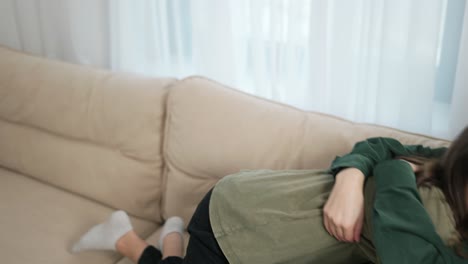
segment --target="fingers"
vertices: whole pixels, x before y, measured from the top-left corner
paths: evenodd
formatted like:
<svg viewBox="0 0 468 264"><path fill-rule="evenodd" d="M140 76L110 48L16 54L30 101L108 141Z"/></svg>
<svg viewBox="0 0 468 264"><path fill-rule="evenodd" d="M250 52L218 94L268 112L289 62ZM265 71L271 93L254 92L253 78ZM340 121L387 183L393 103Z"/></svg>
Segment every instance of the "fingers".
<svg viewBox="0 0 468 264"><path fill-rule="evenodd" d="M332 220L328 215L326 212L323 217L324 218L324 222L325 228L329 234L339 240L340 240L338 234L337 229Z"/></svg>
<svg viewBox="0 0 468 264"><path fill-rule="evenodd" d="M325 214L324 217L324 224L327 231L330 235L340 240L338 234L337 229L333 223L332 219Z"/></svg>
<svg viewBox="0 0 468 264"><path fill-rule="evenodd" d="M362 221L361 220L359 224L359 221L354 231L353 238L353 239L355 242L359 242L363 224L362 225Z"/></svg>
<svg viewBox="0 0 468 264"><path fill-rule="evenodd" d="M341 228L337 227L336 225L332 225L333 235L337 240L342 241L343 241L343 237Z"/></svg>
<svg viewBox="0 0 468 264"><path fill-rule="evenodd" d="M354 232L354 225L353 225L349 223L344 223L342 224L338 224L334 225L334 235L337 240L344 242L353 242Z"/></svg>
<svg viewBox="0 0 468 264"><path fill-rule="evenodd" d="M354 241L359 242L360 240L360 236L361 234L364 221L364 210L361 210L361 212L356 224L356 226L354 230Z"/></svg>
<svg viewBox="0 0 468 264"><path fill-rule="evenodd" d="M354 240L354 229L355 231L354 225L348 224L335 224L335 221L334 221L329 217L325 214L324 217L324 225L327 232L338 240L344 242L353 242Z"/></svg>
<svg viewBox="0 0 468 264"><path fill-rule="evenodd" d="M345 242L354 242L354 229L355 231L354 225L349 225L344 228L342 228L343 235L342 237Z"/></svg>
<svg viewBox="0 0 468 264"><path fill-rule="evenodd" d="M324 225L326 230L329 234L333 236L329 222L328 216L325 214L324 213L323 219Z"/></svg>

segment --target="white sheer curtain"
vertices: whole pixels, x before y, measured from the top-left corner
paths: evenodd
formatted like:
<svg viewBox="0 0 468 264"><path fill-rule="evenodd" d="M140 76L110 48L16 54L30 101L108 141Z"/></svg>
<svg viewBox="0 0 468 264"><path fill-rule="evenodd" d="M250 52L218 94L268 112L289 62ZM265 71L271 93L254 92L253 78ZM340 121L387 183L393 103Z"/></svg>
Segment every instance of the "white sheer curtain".
<svg viewBox="0 0 468 264"><path fill-rule="evenodd" d="M456 78L452 98L449 117L450 119L450 126L448 138L454 138L468 123L468 55L468 5L465 5L465 18L463 24L463 31L461 35L462 37L460 44L459 58L457 66Z"/></svg>
<svg viewBox="0 0 468 264"><path fill-rule="evenodd" d="M183 77L196 74L206 76L244 91L297 106L303 109L320 111L360 122L375 123L415 132L450 138L468 124L465 114L468 108L464 102L468 100L466 76L468 72L466 51L459 50L460 40L465 4L464 0L246 0L142 0L138 1L124 0L115 1L79 0L0 0L0 37L1 43L51 57L118 70L131 71L150 75ZM465 39L467 34L467 18L464 25Z"/></svg>
<svg viewBox="0 0 468 264"><path fill-rule="evenodd" d="M107 1L89 0L0 0L0 44L5 45L31 53L82 64L88 64L106 68L110 66L108 53L109 45L108 37L109 33Z"/></svg>

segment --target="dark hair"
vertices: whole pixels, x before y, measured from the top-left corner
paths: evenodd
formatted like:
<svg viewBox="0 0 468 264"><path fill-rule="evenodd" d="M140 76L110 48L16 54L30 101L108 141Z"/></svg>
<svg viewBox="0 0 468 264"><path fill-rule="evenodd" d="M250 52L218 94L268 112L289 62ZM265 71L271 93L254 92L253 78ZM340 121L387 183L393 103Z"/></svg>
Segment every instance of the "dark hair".
<svg viewBox="0 0 468 264"><path fill-rule="evenodd" d="M435 186L440 188L444 194L448 203L452 209L455 222L455 227L459 234L460 240L455 247L457 254L468 260L468 253L463 249L462 240L468 240L468 210L467 199L468 173L468 127L466 127L453 142L441 158L437 160L431 160L418 157L404 157L404 159L419 165L423 165L424 169L417 174L417 182L418 186Z"/></svg>
<svg viewBox="0 0 468 264"><path fill-rule="evenodd" d="M458 137L454 140L449 148L440 161L439 169L441 174L442 187L441 188L445 195L448 202L452 208L456 224L456 228L459 233L462 241L468 239L468 218L467 193L466 193L468 181L468 127L466 127ZM463 257L468 258L468 255L464 251L460 242L457 251Z"/></svg>

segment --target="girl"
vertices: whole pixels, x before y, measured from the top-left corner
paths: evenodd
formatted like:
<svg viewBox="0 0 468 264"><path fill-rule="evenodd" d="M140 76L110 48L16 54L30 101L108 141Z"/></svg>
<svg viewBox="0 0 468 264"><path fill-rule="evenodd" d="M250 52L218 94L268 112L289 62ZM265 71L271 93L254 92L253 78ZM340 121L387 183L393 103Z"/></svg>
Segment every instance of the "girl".
<svg viewBox="0 0 468 264"><path fill-rule="evenodd" d="M261 170L246 170L226 177L219 181L200 203L188 226L190 238L185 258L182 258L183 244L183 221L177 217L169 218L164 226L159 245L160 250L147 244L133 232L127 215L121 211L112 214L108 221L92 228L73 247L74 252L90 249L114 249L138 263L295 263L409 263L413 264L466 263L462 243L468 236L468 126L448 148L432 149L418 145L406 146L391 138L372 138L356 144L351 153L335 159L328 171L312 170L293 170L283 171Z"/></svg>

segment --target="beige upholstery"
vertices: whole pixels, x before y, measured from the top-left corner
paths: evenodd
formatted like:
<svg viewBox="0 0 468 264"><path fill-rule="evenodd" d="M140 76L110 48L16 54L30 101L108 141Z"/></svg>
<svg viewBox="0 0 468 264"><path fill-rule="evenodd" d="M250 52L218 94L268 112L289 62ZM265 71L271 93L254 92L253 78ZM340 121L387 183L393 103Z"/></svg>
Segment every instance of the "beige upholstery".
<svg viewBox="0 0 468 264"><path fill-rule="evenodd" d="M160 179L162 166L161 149L161 128L164 115L164 102L167 92L166 85L174 80L168 79L154 79L125 74L118 74L56 62L19 54L5 49L0 49L0 135L2 139L0 143L0 164L7 167L114 207L124 209L135 215L154 221L160 221L159 206Z"/></svg>
<svg viewBox="0 0 468 264"><path fill-rule="evenodd" d="M100 204L56 188L28 177L0 169L0 255L1 263L74 263L79 264L88 263L113 264L122 257L117 254L108 252L93 252L76 255L69 254L69 250L73 242L77 240L90 226L105 220L113 210ZM156 229L157 225L148 221L132 217L131 221L136 231L144 237L148 236Z"/></svg>
<svg viewBox="0 0 468 264"><path fill-rule="evenodd" d="M0 47L0 262L13 264L22 263L126 263L130 261L110 252L95 252L72 255L67 250L88 228L102 221L115 209L122 209L130 213L136 231L151 243L156 243L161 229L160 222L169 216L180 215L188 222L197 204L203 196L220 178L243 169L293 169L326 168L335 156L349 151L355 142L373 136L394 136L406 143L440 146L449 142L377 126L358 124L319 113L308 112L246 94L201 77L193 77L178 81L166 78L151 78L123 73L115 73L38 58Z"/></svg>

